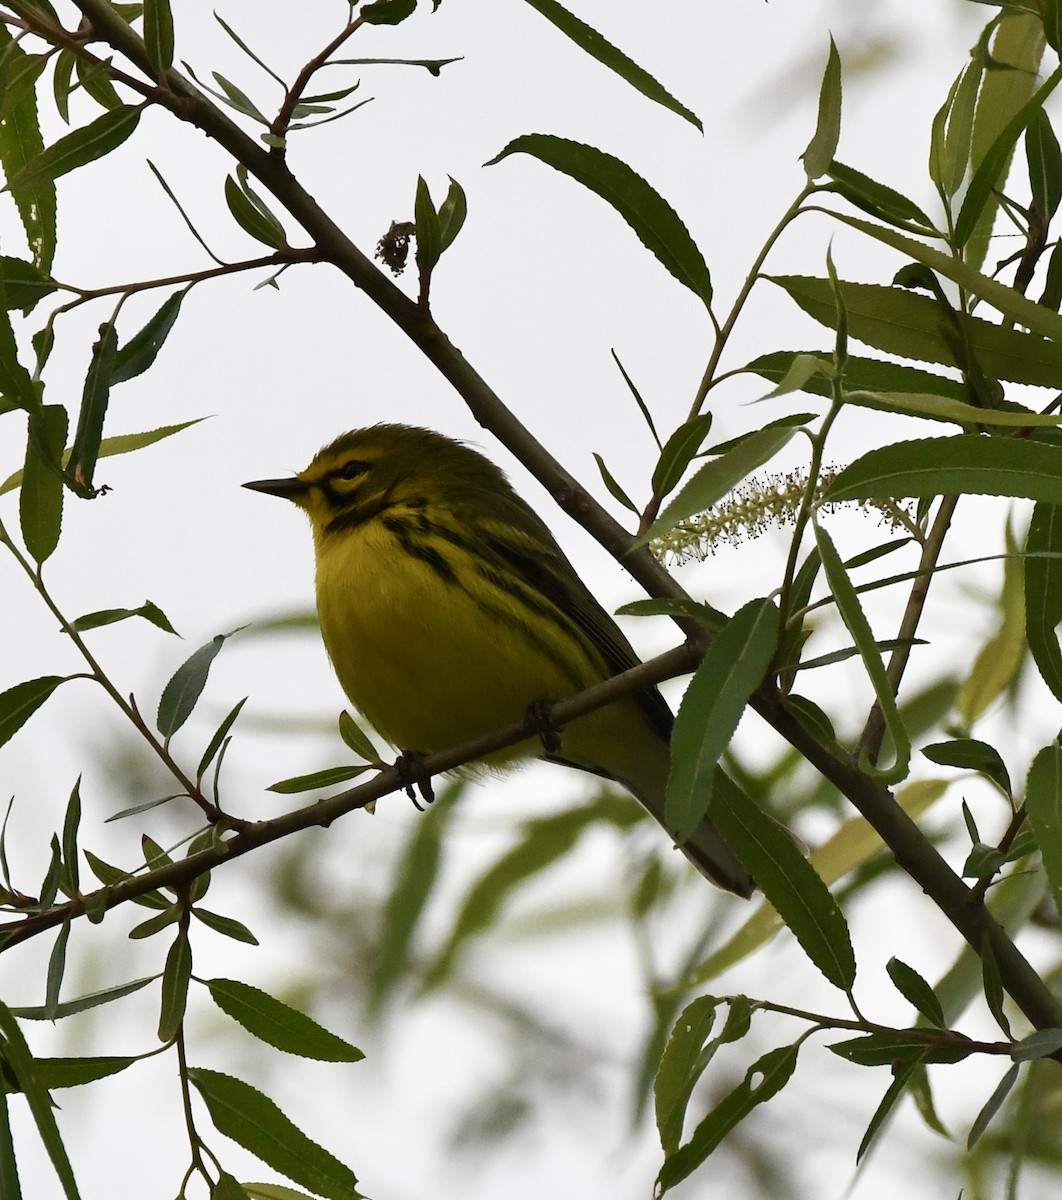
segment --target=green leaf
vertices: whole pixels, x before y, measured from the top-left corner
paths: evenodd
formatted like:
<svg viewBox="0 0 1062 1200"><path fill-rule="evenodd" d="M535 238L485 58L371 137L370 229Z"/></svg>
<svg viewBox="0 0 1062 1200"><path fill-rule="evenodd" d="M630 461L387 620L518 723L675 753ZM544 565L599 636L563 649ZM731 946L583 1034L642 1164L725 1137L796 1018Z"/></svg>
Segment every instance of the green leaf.
<svg viewBox="0 0 1062 1200"><path fill-rule="evenodd" d="M289 1120L273 1102L256 1089L238 1079L212 1070L191 1068L189 1077L203 1099L216 1128L269 1166L325 1200L362 1200L356 1189L357 1180L351 1170L307 1136Z"/></svg>
<svg viewBox="0 0 1062 1200"><path fill-rule="evenodd" d="M197 781L201 781L209 766L216 756L248 697L244 697L234 706L223 720L212 737L198 765L196 775Z"/></svg>
<svg viewBox="0 0 1062 1200"><path fill-rule="evenodd" d="M429 274L438 262L442 252L442 232L440 220L433 204L427 184L422 176L418 176L414 208L416 239L416 261L422 274Z"/></svg>
<svg viewBox="0 0 1062 1200"><path fill-rule="evenodd" d="M990 779L1007 795L1013 795L1008 772L999 752L989 744L976 739L955 739L947 742L935 743L922 748L922 753L934 763L976 771Z"/></svg>
<svg viewBox="0 0 1062 1200"><path fill-rule="evenodd" d="M688 1004L679 1017L665 1047L654 1082L655 1111L657 1128L665 1155L672 1153L678 1148L687 1109L693 1090L703 1071L700 1065L701 1051L716 1022L716 1014L721 1002L713 996L700 996Z"/></svg>
<svg viewBox="0 0 1062 1200"><path fill-rule="evenodd" d="M773 1098L791 1078L796 1066L799 1043L769 1051L752 1064L742 1082L711 1110L699 1124L688 1142L666 1158L658 1177L658 1195L662 1195L687 1177L709 1157L727 1135L756 1107Z"/></svg>
<svg viewBox="0 0 1062 1200"><path fill-rule="evenodd" d="M1015 1064L1005 1074L974 1121L967 1139L967 1150L972 1150L984 1132L1017 1081L1021 1069L1019 1064Z"/></svg>
<svg viewBox="0 0 1062 1200"><path fill-rule="evenodd" d="M199 699L205 686L211 665L229 635L217 635L186 660L165 686L160 699L157 717L157 728L165 738L171 737L187 720Z"/></svg>
<svg viewBox="0 0 1062 1200"><path fill-rule="evenodd" d="M145 47L150 62L160 76L172 66L174 50L174 34L173 17L168 0L144 0L143 25Z"/></svg>
<svg viewBox="0 0 1062 1200"><path fill-rule="evenodd" d="M126 343L118 348L111 369L111 385L127 381L146 371L154 362L178 315L187 291L181 290L170 296L146 324Z"/></svg>
<svg viewBox="0 0 1062 1200"><path fill-rule="evenodd" d="M639 511L637 507L612 475L600 454L593 452L593 456L596 462L602 481L611 495L624 507L638 516Z"/></svg>
<svg viewBox="0 0 1062 1200"><path fill-rule="evenodd" d="M280 794L295 794L329 787L352 780L369 769L369 764L359 764L352 766L338 766L283 780L268 786L266 790Z"/></svg>
<svg viewBox="0 0 1062 1200"><path fill-rule="evenodd" d="M467 199L461 186L451 177L447 195L440 207L438 214L440 229L440 253L445 252L457 237L467 217Z"/></svg>
<svg viewBox="0 0 1062 1200"><path fill-rule="evenodd" d="M1031 656L1044 681L1058 700L1062 700L1062 651L1055 631L1062 619L1062 557L1036 557L1040 555L1062 555L1062 507L1039 502L1034 508L1028 531L1023 563L1024 581L1025 634Z"/></svg>
<svg viewBox="0 0 1062 1200"><path fill-rule="evenodd" d="M887 394L914 393L946 397L960 402L968 400L968 390L962 382L905 365L850 355L846 358L843 381L846 390L874 392ZM820 357L816 351L777 351L759 357L746 365L742 370L753 372L778 385L790 375L795 363ZM833 396L833 380L820 373L811 373L803 380L800 390L829 399Z"/></svg>
<svg viewBox="0 0 1062 1200"><path fill-rule="evenodd" d="M1062 750L1057 743L1052 742L1037 753L1030 768L1026 788L1026 807L1028 818L1040 848L1044 866L1057 905L1062 904Z"/></svg>
<svg viewBox="0 0 1062 1200"><path fill-rule="evenodd" d="M4 1043L4 1057L25 1097L39 1134L55 1170L67 1200L78 1200L79 1193L61 1135L55 1120L53 1103L46 1088L37 1076L36 1064L15 1018L9 1009L0 1002L0 1030Z"/></svg>
<svg viewBox="0 0 1062 1200"><path fill-rule="evenodd" d="M5 304L8 309L20 309L27 315L41 299L55 292L58 286L52 278L32 263L9 256L0 256L0 281Z"/></svg>
<svg viewBox="0 0 1062 1200"><path fill-rule="evenodd" d="M940 495L979 494L1021 497L1055 504L1062 503L1062 447L1019 439L990 438L977 435L959 435L895 443L872 450L842 470L823 496L825 501L895 497L934 497Z"/></svg>
<svg viewBox="0 0 1062 1200"><path fill-rule="evenodd" d="M898 990L929 1023L939 1028L946 1028L946 1023L942 1007L938 998L929 984L921 975L907 964L893 956L887 964L886 968L890 978Z"/></svg>
<svg viewBox="0 0 1062 1200"><path fill-rule="evenodd" d="M241 228L253 238L273 249L282 249L286 244L286 237L283 228L275 218L252 200L246 189L242 188L232 176L227 176L224 187L225 198L230 212Z"/></svg>
<svg viewBox="0 0 1062 1200"><path fill-rule="evenodd" d="M35 91L31 89L23 93L16 104L0 119L0 159L5 177L9 181L18 176L24 167L44 151L44 144L41 136ZM13 195L24 229L34 263L42 272L50 271L56 247L56 225L57 205L54 183L43 181L38 185L17 190ZM11 58L14 65L26 56L22 49L13 43L8 26L0 27L0 53ZM0 390L7 392L6 386L0 381Z"/></svg>
<svg viewBox="0 0 1062 1200"><path fill-rule="evenodd" d="M601 34L583 22L554 0L525 0L586 53L614 72L647 98L684 118L700 130L704 129L698 117L676 99L651 75L605 39Z"/></svg>
<svg viewBox="0 0 1062 1200"><path fill-rule="evenodd" d="M1011 1038L1010 1022L1004 1010L1005 992L999 967L990 938L986 934L982 942L981 953L982 980L985 997L989 1010L1006 1037Z"/></svg>
<svg viewBox="0 0 1062 1200"><path fill-rule="evenodd" d="M67 435L67 412L61 405L46 405L29 417L29 434L19 499L19 511L22 537L30 556L40 565L54 552L60 537L63 505L63 477L59 465Z"/></svg>
<svg viewBox="0 0 1062 1200"><path fill-rule="evenodd" d="M37 1075L43 1086L49 1090L83 1085L117 1074L140 1060L136 1057L107 1056L109 1057L56 1058L36 1059L34 1064Z"/></svg>
<svg viewBox="0 0 1062 1200"><path fill-rule="evenodd" d="M816 521L814 532L825 575L839 613L860 652L864 666L893 744L894 762L891 767L882 768L861 756L860 767L865 772L890 783L897 783L906 777L909 771L911 746L896 704L896 699L870 626L851 580L829 534Z"/></svg>
<svg viewBox="0 0 1062 1200"><path fill-rule="evenodd" d="M338 728L341 739L358 756L375 765L380 762L380 755L367 735L354 720L347 711L343 710L340 714L338 721Z"/></svg>
<svg viewBox="0 0 1062 1200"><path fill-rule="evenodd" d="M80 884L78 854L78 834L81 817L81 806L80 789L81 777L79 776L71 792L64 818L62 842L62 854L65 873L64 886L67 894L73 896L80 892Z"/></svg>
<svg viewBox="0 0 1062 1200"><path fill-rule="evenodd" d="M809 182L820 178L828 173L834 158L840 134L842 98L841 65L835 42L831 34L827 63L820 88L817 123L815 132L807 148L801 156Z"/></svg>
<svg viewBox="0 0 1062 1200"><path fill-rule="evenodd" d="M836 191L851 203L880 219L905 228L915 225L915 232L936 233L935 228L930 218L910 199L892 188L875 180L861 172L834 160L830 163L826 172L834 183L832 190Z"/></svg>
<svg viewBox="0 0 1062 1200"><path fill-rule="evenodd" d="M127 936L132 940L144 940L157 934L177 923L180 919L180 910L177 905L171 903L160 913L136 925Z"/></svg>
<svg viewBox="0 0 1062 1200"><path fill-rule="evenodd" d="M196 906L192 910L192 915L215 932L239 942L251 945L259 945L258 938L242 923L235 919Z"/></svg>
<svg viewBox="0 0 1062 1200"><path fill-rule="evenodd" d="M161 1042L168 1042L175 1036L183 1021L187 1003L187 997L192 965L192 952L187 934L181 929L169 950L162 978L162 993L158 1037Z"/></svg>
<svg viewBox="0 0 1062 1200"><path fill-rule="evenodd" d="M1022 1062L1055 1055L1062 1047L1062 1030L1056 1027L1037 1030L1023 1038L1011 1048L1011 1057L1016 1062Z"/></svg>
<svg viewBox="0 0 1062 1200"><path fill-rule="evenodd" d="M1026 127L1043 107L1047 98L1062 79L1062 65L1052 73L1031 98L1022 105L999 134L981 159L971 180L955 223L953 242L956 248L962 248L970 238L994 189L1002 187L1004 173L1018 139Z"/></svg>
<svg viewBox="0 0 1062 1200"><path fill-rule="evenodd" d="M912 1056L892 1064L894 1078L867 1126L856 1154L857 1165L861 1162L881 1131L887 1119L898 1101L904 1095L913 1076L921 1068L921 1056Z"/></svg>
<svg viewBox="0 0 1062 1200"><path fill-rule="evenodd" d="M531 134L516 138L486 165L494 165L513 153L526 153L574 179L609 203L629 225L643 243L678 281L694 292L707 305L711 304L712 290L707 265L685 226L673 209L644 179L619 159L596 148L551 135Z"/></svg>
<svg viewBox="0 0 1062 1200"><path fill-rule="evenodd" d="M376 0L363 6L360 13L360 19L367 24L397 25L413 14L416 7L416 0Z"/></svg>
<svg viewBox="0 0 1062 1200"><path fill-rule="evenodd" d="M789 928L808 957L831 984L848 993L854 984L856 968L849 930L839 906L819 874L798 849L788 832L768 816L720 770L716 775L709 817L752 875L768 901Z"/></svg>
<svg viewBox="0 0 1062 1200"><path fill-rule="evenodd" d="M7 1089L0 1087L0 1194L11 1200L22 1200L23 1195L19 1178L13 1137L7 1100Z"/></svg>
<svg viewBox="0 0 1062 1200"><path fill-rule="evenodd" d="M129 138L137 127L141 113L140 106L122 105L103 114L90 124L62 137L26 164L13 178L9 177L7 187L14 194L29 188L36 189L115 150Z"/></svg>
<svg viewBox="0 0 1062 1200"><path fill-rule="evenodd" d="M957 363L952 340L942 334L942 311L938 301L905 288L840 281L840 287L847 314L849 335L876 349L907 358L955 367ZM1053 387L1062 372L1062 344L1015 329L1011 329L968 315L962 315L962 333L974 357L991 377L1044 387ZM829 279L803 276L766 276L785 290L803 311L830 329L836 329L837 311ZM846 374L846 383L854 390L860 386ZM930 394L940 390L934 385L923 389ZM960 398L969 400L968 390Z"/></svg>
<svg viewBox="0 0 1062 1200"><path fill-rule="evenodd" d="M643 543L663 535L689 517L709 509L753 471L770 459L789 442L796 432L792 426L776 426L755 431L717 457L704 464L664 509L641 539Z"/></svg>
<svg viewBox="0 0 1062 1200"><path fill-rule="evenodd" d="M159 607L150 601L146 601L136 609L123 608L100 610L83 615L72 622L71 627L79 633L102 627L135 617L143 618L161 630L178 636L168 619Z"/></svg>
<svg viewBox="0 0 1062 1200"><path fill-rule="evenodd" d="M79 1014L92 1008L107 1004L133 993L154 982L158 976L149 976L123 984L86 994L59 1004L51 1011L44 1006L16 1008L10 1009L15 1017L25 1020L45 1020L52 1021Z"/></svg>
<svg viewBox="0 0 1062 1200"><path fill-rule="evenodd" d="M1025 143L1033 205L1037 214L1046 225L1054 215L1062 198L1062 152L1047 115L1040 109L1026 130Z"/></svg>
<svg viewBox="0 0 1062 1200"><path fill-rule="evenodd" d="M109 400L112 367L117 347L117 338L113 322L101 326L99 340L95 343L84 386L77 428L71 448L67 469L75 484L86 497L94 495L93 479L96 463L99 456L104 420Z"/></svg>
<svg viewBox="0 0 1062 1200"><path fill-rule="evenodd" d="M693 458L700 450L710 430L713 418L711 413L704 413L687 420L673 432L662 449L659 459L654 469L651 482L654 495L663 497L669 494L680 481Z"/></svg>
<svg viewBox="0 0 1062 1200"><path fill-rule="evenodd" d="M25 409L32 414L39 413L41 405L40 396L41 385L34 382L26 369L20 362L6 301L2 301L0 315L0 392L3 402L0 406L0 411L7 411L14 407Z"/></svg>
<svg viewBox="0 0 1062 1200"><path fill-rule="evenodd" d="M918 1055L924 1063L957 1063L977 1052L972 1043L968 1047L964 1036L954 1032L943 1035L925 1030L911 1029L872 1033L831 1044L826 1048L849 1062L863 1066L891 1066L896 1060Z"/></svg>
<svg viewBox="0 0 1062 1200"><path fill-rule="evenodd" d="M45 676L15 685L0 694L0 746L6 744L67 677L55 676Z"/></svg>
<svg viewBox="0 0 1062 1200"><path fill-rule="evenodd" d="M285 1052L307 1058L331 1062L356 1062L364 1058L364 1054L348 1042L324 1028L311 1018L253 986L234 980L215 978L207 983L212 998L217 1005L258 1039Z"/></svg>
<svg viewBox="0 0 1062 1200"><path fill-rule="evenodd" d="M720 757L729 744L753 692L760 685L773 658L777 644L779 617L777 608L769 599L756 599L743 606L713 639L679 706L672 737L672 765L667 783L665 810L668 829L680 845L689 838L711 806L713 780Z"/></svg>

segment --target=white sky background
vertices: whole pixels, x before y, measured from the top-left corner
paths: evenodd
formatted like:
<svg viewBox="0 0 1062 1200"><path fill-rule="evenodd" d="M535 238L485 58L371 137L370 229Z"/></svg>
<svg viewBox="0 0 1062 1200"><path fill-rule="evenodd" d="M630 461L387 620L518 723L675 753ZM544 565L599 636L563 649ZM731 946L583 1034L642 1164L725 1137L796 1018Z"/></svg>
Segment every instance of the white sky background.
<svg viewBox="0 0 1062 1200"><path fill-rule="evenodd" d="M466 57L435 79L417 68L366 68L361 92L377 99L349 119L293 138L289 161L302 183L368 252L393 219L408 219L418 172L441 200L450 174L468 193L469 222L435 274L434 316L488 382L564 464L601 496L591 452L598 451L637 500L646 498L653 444L608 354L615 347L666 433L684 418L707 357L709 331L698 302L674 282L604 203L525 155L481 166L519 133L556 133L610 150L643 174L682 214L708 260L722 312L763 240L798 189L831 28L847 71L841 158L932 205L925 169L929 123L989 8L953 2L735 4L582 0L572 6L704 119L704 136L591 62L519 0L445 0L439 13L357 36L349 56ZM96 478L114 489L92 505L67 500L64 537L46 575L70 614L155 600L185 637L181 643L135 621L93 635L100 658L151 713L161 684L194 648L218 632L313 603L309 534L299 514L238 484L297 470L340 431L384 419L424 424L473 441L507 467L511 462L408 341L330 267L289 269L279 290L251 290L261 273L197 287L152 372L114 391L106 432L131 432L207 414L211 421L138 455L101 462ZM351 1163L376 1200L416 1197L648 1196L659 1155L651 1133L627 1138L620 1071L604 1071L604 1095L570 1117L566 1106L482 1165L446 1152L450 1118L494 1076L489 1043L450 1001L410 1010L387 1048L367 1043L337 991L326 1018L371 1056L351 1069L281 1064L265 1087L317 1139ZM196 132L152 111L119 154L61 181L58 278L91 287L208 266L142 161L155 161L218 254L233 260L261 253L230 219L221 196L226 157ZM345 702L315 637L230 644L216 662L202 711L176 739L193 766L212 727L239 696L252 695L227 762L232 808L254 817L283 807L261 789L275 779L343 759L332 721ZM98 828L102 817L129 802L107 786L107 765L83 760L114 745L119 721L85 685L66 686L0 754L0 791L14 797L19 880L31 891L44 873L49 840L77 772L84 769L85 843L113 861L135 862L141 829L166 834L164 818ZM173 1064L166 1060L61 1098L84 1196L169 1196L185 1160ZM558 1025L585 1041L601 1029L603 1054L621 1063L635 1043L642 1009L630 944L608 931L595 939L518 940L499 950L490 974L556 1012ZM789 1091L769 1106L757 1129L815 1196L843 1196L863 1128L886 1085L809 1048ZM257 909L253 860L217 872L208 906L246 917L264 944L257 952L209 935L195 943L197 972L288 985L292 965L338 954ZM271 0L240 0L218 10L282 76L289 77L337 30L344 4L282 5ZM931 974L955 943L913 898L920 926L909 931L879 895L877 911L856 913L861 979L880 1019L907 1019L895 993L873 994L892 952ZM11 562L0 560L7 629L0 651L0 686L78 666ZM504 845L507 825L571 785L547 767L481 790L458 828L455 879ZM373 820L355 815L330 831L320 886L347 892L349 863L370 880L385 869L414 816L403 799L388 800ZM179 52L203 79L218 69L271 111L278 96L208 15L175 9ZM764 284L727 352L731 368L768 349L829 346L828 337ZM921 1172L938 1147L911 1127L873 1161L855 1196L938 1196L941 1179ZM636 597L632 583L515 467L513 481L545 517L609 608ZM758 593L749 579L776 561L777 541L722 553L683 581L725 610ZM48 399L76 410L93 330L110 314L102 303L64 320L48 375ZM731 985L770 997L776 980L792 972L807 1004L836 1005L796 950L772 946ZM93 1053L125 1053L150 1045L154 997L101 1010ZM715 432L721 440L782 412L814 407L805 396L767 411L740 407L767 389L746 380L718 391ZM805 217L770 260L769 271L823 274L829 226ZM841 277L885 281L899 263L840 230L832 247ZM0 958L0 990L9 1004L35 1004L42 944ZM552 884L600 902L617 879L602 845ZM162 967L162 942L136 947L137 965L93 961L96 978L69 979L70 995ZM58 1186L43 1160L22 1169L28 1196L50 1200ZM645 654L671 643L666 622L627 625ZM162 303L160 292L125 306L126 338ZM975 1099L954 1109L967 1120L996 1081L956 1071L956 1093L973 1077ZM929 623L944 652L970 652L942 613ZM741 1193L706 1171L685 1194L715 1198ZM203 1062L218 1052L208 1005L194 1027ZM21 433L0 445L0 479L21 465ZM863 413L841 433L865 449L878 419ZM11 206L0 209L3 252L22 252ZM812 1107L833 1133L808 1146L803 1121ZM40 1052L86 1053L62 1027ZM312 739L275 723L298 716L328 731ZM234 1151L228 1161L243 1178L271 1177ZM256 1078L258 1050L223 1067ZM318 91L352 81L355 69L331 68ZM13 495L0 518L18 528ZM894 886L898 914L913 890ZM113 1141L117 1111L128 1142ZM79 926L74 944L100 935Z"/></svg>

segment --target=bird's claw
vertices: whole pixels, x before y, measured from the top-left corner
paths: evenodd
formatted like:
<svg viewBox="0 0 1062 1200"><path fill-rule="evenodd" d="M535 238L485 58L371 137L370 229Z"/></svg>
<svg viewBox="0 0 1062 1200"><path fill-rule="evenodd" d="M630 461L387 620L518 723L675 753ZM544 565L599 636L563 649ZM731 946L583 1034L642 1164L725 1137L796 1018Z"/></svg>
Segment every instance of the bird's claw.
<svg viewBox="0 0 1062 1200"><path fill-rule="evenodd" d="M431 776L423 770L424 755L420 752L407 750L400 753L394 764L402 787L419 812L425 809L418 799L417 792L426 804L431 804L435 798L431 783Z"/></svg>
<svg viewBox="0 0 1062 1200"><path fill-rule="evenodd" d="M547 756L559 754L561 748L560 732L562 727L554 720L552 712L552 704L544 700L536 700L527 709L527 718L541 741L545 752Z"/></svg>

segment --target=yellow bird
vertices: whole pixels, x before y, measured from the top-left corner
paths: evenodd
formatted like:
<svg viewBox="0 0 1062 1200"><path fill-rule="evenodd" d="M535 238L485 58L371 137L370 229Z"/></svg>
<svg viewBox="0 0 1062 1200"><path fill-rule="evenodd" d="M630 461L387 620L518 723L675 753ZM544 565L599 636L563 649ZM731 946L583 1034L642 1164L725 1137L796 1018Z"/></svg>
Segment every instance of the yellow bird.
<svg viewBox="0 0 1062 1200"><path fill-rule="evenodd" d="M294 478L254 481L243 486L293 501L310 518L315 546L317 607L324 642L341 684L353 704L394 747L425 753L443 750L522 718L533 703L559 701L637 664L638 658L615 622L588 591L540 518L515 492L500 469L477 451L436 432L394 424L382 424L341 435ZM663 825L672 713L657 688L649 688L572 722L560 732L560 749L548 753L539 740L530 740L490 758L491 766L536 755L618 781ZM706 820L680 849L714 883L744 897L752 894L753 880L717 830Z"/></svg>

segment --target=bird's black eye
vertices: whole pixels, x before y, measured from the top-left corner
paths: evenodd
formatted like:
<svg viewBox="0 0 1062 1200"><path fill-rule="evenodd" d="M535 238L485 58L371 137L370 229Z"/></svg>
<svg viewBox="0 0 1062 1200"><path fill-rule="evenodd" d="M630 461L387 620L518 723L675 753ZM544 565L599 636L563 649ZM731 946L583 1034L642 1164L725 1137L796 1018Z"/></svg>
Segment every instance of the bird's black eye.
<svg viewBox="0 0 1062 1200"><path fill-rule="evenodd" d="M339 476L345 480L353 480L368 470L369 464L359 460L350 460L343 465L339 472Z"/></svg>

